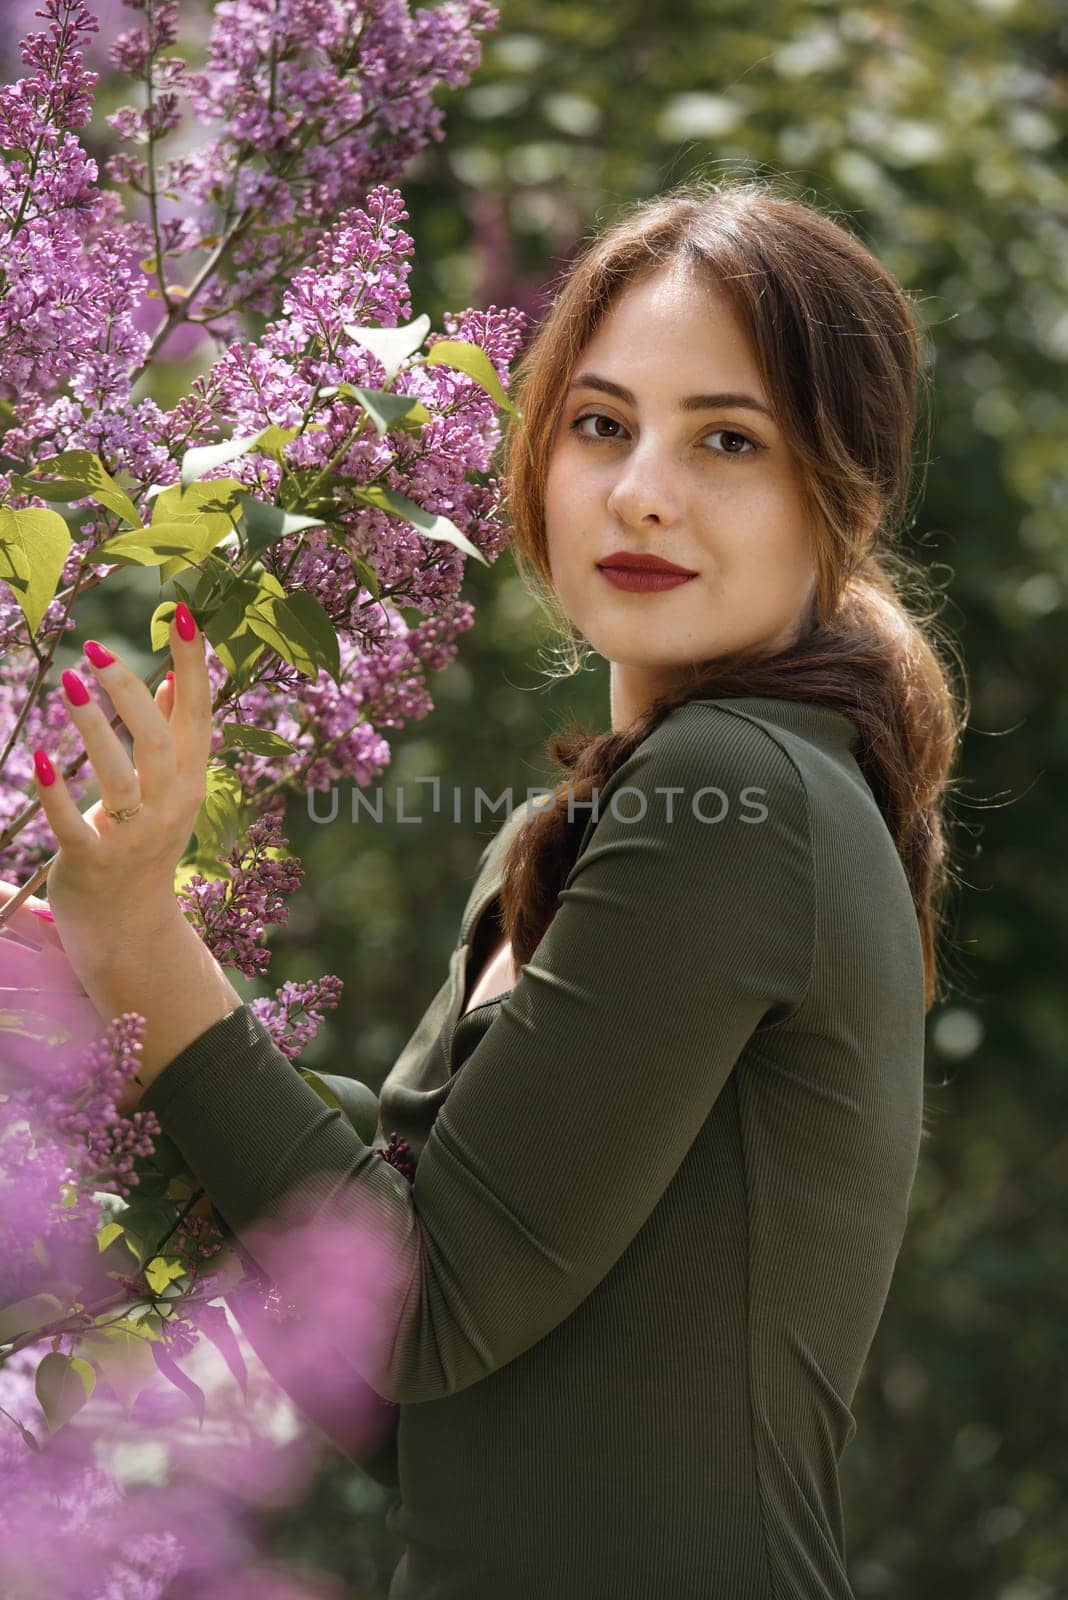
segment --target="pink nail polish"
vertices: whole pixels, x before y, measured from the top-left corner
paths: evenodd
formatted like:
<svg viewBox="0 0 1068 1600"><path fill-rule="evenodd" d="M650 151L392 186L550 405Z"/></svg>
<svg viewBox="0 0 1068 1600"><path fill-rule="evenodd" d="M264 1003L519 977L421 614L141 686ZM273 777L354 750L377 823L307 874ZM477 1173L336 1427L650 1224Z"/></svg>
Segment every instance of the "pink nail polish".
<svg viewBox="0 0 1068 1600"><path fill-rule="evenodd" d="M174 671L168 671L165 678L169 681L173 681L174 677Z"/></svg>
<svg viewBox="0 0 1068 1600"><path fill-rule="evenodd" d="M35 749L34 754L34 760L37 777L41 784L47 787L54 783L56 774L52 764L46 753L41 749Z"/></svg>
<svg viewBox="0 0 1068 1600"><path fill-rule="evenodd" d="M91 663L98 668L103 668L113 663L116 657L95 641L89 640L84 643L83 649Z"/></svg>
<svg viewBox="0 0 1068 1600"><path fill-rule="evenodd" d="M175 618L177 630L183 641L189 642L196 636L196 625L189 609L184 602L179 602L176 607Z"/></svg>
<svg viewBox="0 0 1068 1600"><path fill-rule="evenodd" d="M76 706L81 706L89 703L90 695L85 685L75 672L66 669L61 676L64 689L71 703Z"/></svg>
<svg viewBox="0 0 1068 1600"><path fill-rule="evenodd" d="M43 919L55 922L54 914L48 908L40 907L31 907L30 909L33 914L37 915Z"/></svg>

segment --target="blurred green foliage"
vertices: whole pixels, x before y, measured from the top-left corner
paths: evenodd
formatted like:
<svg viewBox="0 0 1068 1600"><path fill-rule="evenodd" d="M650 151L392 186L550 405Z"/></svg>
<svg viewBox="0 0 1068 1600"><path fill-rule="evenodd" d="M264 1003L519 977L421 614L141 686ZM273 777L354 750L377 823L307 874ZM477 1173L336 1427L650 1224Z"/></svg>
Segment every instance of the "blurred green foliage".
<svg viewBox="0 0 1068 1600"><path fill-rule="evenodd" d="M1068 1593L1068 1391L1063 1372L1068 1171L1065 846L1055 846L1068 776L1068 526L1068 184L1065 166L1068 22L1055 0L946 0L935 8L788 0L653 7L579 0L507 0L474 84L446 96L446 140L418 157L403 185L417 248L412 307L433 319L465 305L520 304L537 318L569 256L624 203L694 175L774 174L857 233L909 290L928 336L934 403L924 498L907 543L947 593L941 621L959 638L973 703L951 819L959 886L948 936L953 993L929 1018L929 1120L900 1266L854 1408L859 1428L841 1462L850 1572L856 1595L938 1600L1053 1600ZM335 824L318 824L294 804L288 834L308 873L259 992L329 970L345 979L345 999L302 1060L379 1085L440 983L478 855L498 823L472 821L472 797L550 782L544 738L572 709L599 727L609 722L606 663L555 683L544 676L552 640L506 553L490 572L470 563L464 592L478 611L455 664L432 680L434 715L393 735L385 825L349 824L346 792ZM389 1494L344 1461L331 1462L304 1504L269 1518L277 1552L337 1572L358 1596L384 1596L401 1548L381 1524ZM84 606L85 633L146 641L152 587L125 577ZM181 392L194 368L163 375L159 396ZM392 784L401 789L411 825L396 820ZM438 814L420 776L442 783Z"/></svg>

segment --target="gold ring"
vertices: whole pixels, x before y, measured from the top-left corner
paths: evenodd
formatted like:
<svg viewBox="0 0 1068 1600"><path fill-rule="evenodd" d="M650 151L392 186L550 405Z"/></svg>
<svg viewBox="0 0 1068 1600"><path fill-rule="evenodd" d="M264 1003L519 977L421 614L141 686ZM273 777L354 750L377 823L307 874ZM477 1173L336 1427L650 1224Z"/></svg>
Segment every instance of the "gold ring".
<svg viewBox="0 0 1068 1600"><path fill-rule="evenodd" d="M105 813L114 820L120 822L125 822L135 815L143 807L143 799L135 806L131 808L120 810L113 810L101 801L102 808Z"/></svg>

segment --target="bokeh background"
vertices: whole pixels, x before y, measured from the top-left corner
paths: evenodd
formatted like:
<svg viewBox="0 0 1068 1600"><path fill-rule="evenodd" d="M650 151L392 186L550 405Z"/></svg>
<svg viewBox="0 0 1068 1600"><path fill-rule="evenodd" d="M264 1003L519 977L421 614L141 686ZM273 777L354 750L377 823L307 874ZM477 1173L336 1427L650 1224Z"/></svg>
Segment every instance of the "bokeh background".
<svg viewBox="0 0 1068 1600"><path fill-rule="evenodd" d="M859 1427L841 1462L850 1572L856 1596L951 1600L1051 1600L1068 1595L1068 1225L1068 1047L1065 800L1068 790L1068 182L1065 168L1068 18L1059 0L941 0L937 7L823 3L818 0L678 0L672 8L601 0L506 0L472 85L444 95L446 139L416 159L402 183L417 249L412 314L519 304L537 321L566 262L621 205L692 176L773 175L855 231L907 287L925 331L933 400L930 440L917 464L926 486L906 547L930 569L966 667L972 706L951 820L957 882L946 939L951 993L928 1018L928 1123L903 1251L854 1410ZM464 592L478 610L454 664L430 680L436 708L425 721L394 730L385 808L423 821L351 826L345 787L334 824L316 823L294 802L287 835L307 874L286 926L272 932L269 977L247 997L330 971L344 980L344 999L303 1057L304 1064L353 1074L377 1089L442 979L478 856L498 823L471 820L476 786L492 796L554 781L544 740L573 711L599 728L609 723L607 665L595 656L578 676L560 678L554 638L506 551L490 571L471 563ZM338 1454L330 1456L303 1503L271 1514L264 1532L281 1559L335 1573L354 1597L383 1598L402 1547L383 1525L391 1494ZM146 621L159 592L153 574L129 571L81 605L79 635L109 639L149 670ZM102 115L128 97L126 82L109 79L104 45L134 19L114 0L100 0L99 113L86 145L99 157L110 149ZM214 356L210 343L180 350L147 388L170 405ZM16 41L33 23L33 0L6 0L1 43L7 77L18 75ZM184 53L195 61L211 5L184 0ZM434 775L448 798L436 816L420 778ZM452 786L462 794L462 822L451 820Z"/></svg>

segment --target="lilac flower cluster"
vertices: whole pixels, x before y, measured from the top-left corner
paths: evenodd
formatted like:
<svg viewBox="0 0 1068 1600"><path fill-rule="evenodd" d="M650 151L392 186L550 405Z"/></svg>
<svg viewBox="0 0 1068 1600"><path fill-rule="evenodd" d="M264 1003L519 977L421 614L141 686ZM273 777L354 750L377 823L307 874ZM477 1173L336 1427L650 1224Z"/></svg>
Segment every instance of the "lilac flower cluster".
<svg viewBox="0 0 1068 1600"><path fill-rule="evenodd" d="M294 891L303 880L303 867L297 859L284 854L287 843L276 815L258 817L225 859L231 876L209 879L194 873L177 897L199 935L220 962L235 967L247 976L260 976L269 964L270 952L258 944L266 925L283 925L290 915L284 897Z"/></svg>
<svg viewBox="0 0 1068 1600"><path fill-rule="evenodd" d="M389 1135L386 1146L377 1148L376 1153L389 1164L393 1166L411 1183L414 1179L415 1168L411 1156L411 1148L409 1142L402 1139L394 1129Z"/></svg>
<svg viewBox="0 0 1068 1600"><path fill-rule="evenodd" d="M235 271L232 283L204 283L199 317L224 331L238 306L270 314L276 292L302 261L309 229L323 227L375 183L395 177L427 142L442 138L442 112L430 98L440 84L456 87L467 82L481 58L477 35L496 25L499 13L483 0L460 0L412 15L402 4L367 4L365 0L221 0L215 7L205 70L190 75L174 57L157 60L159 48L175 42L176 0L155 1L152 30L132 30L113 45L112 63L132 76L154 75L151 110L128 106L107 119L124 138L142 144L177 125L179 91L185 91L200 127L219 130L215 138L160 169L157 187L177 195L182 205L160 229L164 250L176 256L217 248L229 225ZM111 177L145 191L149 165L124 151L108 163Z"/></svg>
<svg viewBox="0 0 1068 1600"><path fill-rule="evenodd" d="M76 1062L70 1059L51 1075L47 1095L36 1103L34 1123L51 1127L58 1142L83 1154L86 1165L80 1177L84 1189L108 1190L126 1196L139 1181L133 1165L137 1156L152 1156L159 1127L155 1113L138 1111L123 1117L115 1107L131 1077L136 1075L143 1039L144 1019L136 1013L126 1013L111 1022L103 1038L89 1046Z"/></svg>
<svg viewBox="0 0 1068 1600"><path fill-rule="evenodd" d="M144 1019L127 1013L80 1055L57 1047L30 1058L22 1079L6 1071L0 1106L0 1139L6 1156L0 1174L0 1304L8 1319L28 1297L69 1284L73 1310L31 1333L0 1354L0 1594L46 1594L73 1600L120 1594L132 1600L162 1600L179 1578L188 1594L230 1600L251 1571L261 1575L261 1592L302 1596L299 1588L274 1588L270 1565L261 1566L245 1513L249 1507L302 1493L322 1449L310 1438L288 1457L272 1444L270 1417L260 1422L246 1410L251 1380L233 1328L215 1300L235 1278L226 1268L223 1238L210 1215L184 1215L166 1243L166 1255L188 1262L198 1295L160 1303L154 1328L131 1320L130 1304L145 1300L141 1273L104 1272L97 1239L105 1193L129 1195L137 1180L131 1162L152 1155L158 1124L149 1112L118 1118L114 1105L139 1059ZM109 1326L128 1344L152 1351L155 1379L122 1361L122 1344L100 1369L92 1396L69 1422L49 1408L65 1405L54 1378L41 1381L47 1362L96 1359ZM239 1422L234 1388L211 1396L225 1445L187 1439L189 1401L206 1403L199 1385L178 1363L198 1357L202 1332L221 1350L246 1399ZM175 1473L128 1491L107 1458L112 1443L125 1443L173 1463ZM323 1343L311 1340L303 1357L325 1367ZM81 1335L95 1333L97 1342L85 1348ZM237 1493L219 1487L233 1479Z"/></svg>
<svg viewBox="0 0 1068 1600"><path fill-rule="evenodd" d="M40 660L31 650L12 647L20 630L25 634L23 614L9 593L0 589L0 824L0 830L6 830L25 809L33 787L33 748L40 746L52 752L57 765L64 767L81 753L81 741L67 711L58 685L49 692L40 692ZM54 849L54 839L42 813L37 810L12 838L3 842L4 877L20 881ZM85 766L67 780L74 801L83 800L92 780L91 769ZM49 625L47 613L41 627Z"/></svg>
<svg viewBox="0 0 1068 1600"><path fill-rule="evenodd" d="M75 131L91 119L93 90L98 74L83 69L81 43L98 25L82 0L46 0L44 13L52 24L47 33L32 34L22 47L23 62L33 71L14 84L0 86L0 147L12 154L0 163L0 257L4 264L0 311L0 397L33 397L31 404L69 381L75 400L89 406L124 383L129 363L142 359L147 338L133 327L132 312L137 302L131 265L152 244L149 229L125 219L120 195L97 188L98 165L83 149Z"/></svg>
<svg viewBox="0 0 1068 1600"><path fill-rule="evenodd" d="M287 981L277 990L275 999L253 999L248 1007L270 1034L277 1048L291 1060L295 1060L317 1033L325 1011L337 1009L343 988L342 980L334 976L326 975L319 979L302 982Z"/></svg>
<svg viewBox="0 0 1068 1600"><path fill-rule="evenodd" d="M33 1391L37 1355L25 1351L4 1366L0 1400L7 1415L0 1430L0 1475L5 1487L0 1503L0 1592L12 1598L44 1593L67 1600L94 1600L103 1595L123 1596L125 1600L161 1600L181 1568L181 1542L174 1531L138 1527L117 1480L93 1460L92 1436L69 1432L54 1439L49 1449L29 1449L19 1430L24 1427L32 1439L48 1431Z"/></svg>
<svg viewBox="0 0 1068 1600"><path fill-rule="evenodd" d="M249 523L175 581L257 586L319 607L337 671L301 667L271 646L247 672L226 656L235 629L211 631L212 774L225 777L234 816L256 816L230 849L199 836L198 866L215 859L219 875L198 871L178 891L179 902L212 953L247 976L261 978L270 964L264 929L284 920L304 869L284 852L286 793L328 787L339 777L367 784L391 759L384 732L432 710L427 677L455 658L458 637L474 624L474 607L458 597L471 550L491 565L506 543L497 484L484 480L500 438L496 401L465 369L431 359L442 340L471 345L505 390L527 318L513 308L449 313L392 368L363 336L412 324L409 284L413 243L395 182L409 159L442 131L436 86L469 79L479 59L478 36L498 20L487 0L451 0L411 14L398 0L217 0L206 31L206 67L193 74L177 53L177 0L125 0L140 17L93 60L136 81L136 100L108 118L106 171L134 200L99 186L99 168L78 136L90 120L98 74L83 65L98 24L86 0L42 0L45 28L20 46L25 75L0 91L0 545L27 510L59 517L25 477L59 451L91 451L148 528L157 494L181 482L187 451L272 427L293 434L198 476L226 480L272 511L295 515L298 528L250 549ZM142 1176L156 1179L138 1208L150 1248L162 1173L147 1171L156 1121L116 1110L136 1064L141 1018L121 1017L81 1058L43 1051L33 1082L4 1082L0 1100L0 1305L38 1293L44 1277L145 1300L148 1262L120 1256L137 1232L128 1212L126 1243L97 1246L105 1196L130 1198ZM95 1475L88 1445L104 1433L93 1402L34 1453L8 1400L17 1363L0 1345L0 1466L16 1453L0 1511L0 1589L151 1600L178 1574L198 1600L244 1593L297 1600L234 1533L209 1472L210 1492L166 1520ZM27 876L55 843L27 798L33 791L28 751L45 746L64 767L81 752L58 691L48 683L56 648L75 625L74 605L121 566L99 547L133 522L89 492L68 502L71 541L44 615L30 619L9 585L0 585L0 873ZM263 1246L274 1277L316 1295L322 1329L299 1323L280 1359L337 1395L335 1325L371 1347L390 1335L380 1309L391 1264L372 1228L356 1237L323 1221ZM195 1405L200 1391L177 1364L198 1354L195 1328L220 1349L241 1385L241 1356L216 1304L243 1264L192 1196L158 1259L151 1323L157 1369ZM290 1060L338 1004L341 981L288 983L251 1007ZM216 361L166 412L134 385L153 361L180 356L191 334L216 340ZM93 1309L51 1334L52 1355L76 1355ZM160 146L187 133L186 106L207 138L163 160ZM394 1134L380 1155L411 1180L410 1152ZM229 1476L255 1480L265 1453L231 1461ZM91 1357L114 1403L123 1376ZM385 425L365 391L390 391ZM52 1486L32 1469L39 1453L58 1476ZM413 402L407 421L391 422L399 395ZM196 1550L166 1528L196 1526ZM249 338L243 318L267 318L262 336ZM19 1530L21 1567L4 1565ZM67 779L77 800L90 767Z"/></svg>
<svg viewBox="0 0 1068 1600"><path fill-rule="evenodd" d="M144 198L144 216L125 221L119 193L97 189L98 168L77 139L76 130L88 120L97 74L82 67L84 42L99 26L85 0L46 0L49 33L30 35L21 47L23 62L34 70L0 98L0 149L26 153L26 158L0 163L0 257L11 262L0 330L0 395L18 401L8 454L31 457L50 434L60 449L91 421L80 407L96 410L87 447L127 467L142 483L161 482L159 452L168 424L153 400L130 403L129 384L187 326L207 327L220 343L238 333L241 312L271 313L324 230L375 185L396 177L426 142L442 138L442 114L431 98L438 87L465 84L481 59L478 35L496 25L498 12L484 0L459 0L411 15L406 6L353 0L224 0L214 7L205 70L190 74L180 56L165 53L177 40L178 0L153 0L144 27L126 30L111 44L110 65L138 80L144 104L121 107L106 120L129 146L106 160L108 177ZM185 95L200 129L218 129L217 135L160 164L155 147L179 127ZM152 282L139 265L150 256L163 316L150 337L135 315ZM75 392L52 400L52 391L73 379Z"/></svg>
<svg viewBox="0 0 1068 1600"><path fill-rule="evenodd" d="M0 1372L0 1471L0 1592L9 1600L49 1595L52 1600L161 1600L180 1593L189 1600L313 1600L340 1593L329 1577L305 1564L301 1581L263 1556L256 1530L257 1515L306 1493L324 1452L308 1435L277 1444L278 1409L269 1399L269 1380L263 1370L249 1375L251 1407L238 1416L215 1389L211 1392L212 1412L224 1419L216 1437L189 1429L189 1403L172 1391L182 1413L160 1391L146 1392L127 1419L114 1402L94 1397L74 1421L52 1434L34 1391L36 1355L22 1351Z"/></svg>
<svg viewBox="0 0 1068 1600"><path fill-rule="evenodd" d="M42 1045L32 1070L9 1078L0 1105L0 1140L4 1153L0 1176L0 1301L6 1305L40 1289L43 1249L52 1275L61 1261L74 1270L73 1282L83 1281L77 1265L87 1251L96 1254L95 1235L101 1224L101 1194L128 1195L140 1180L133 1166L138 1157L152 1156L160 1125L151 1111L121 1116L115 1106L138 1066L145 1019L129 1012L111 1022L90 1045L78 1052L61 1044Z"/></svg>
<svg viewBox="0 0 1068 1600"><path fill-rule="evenodd" d="M494 561L506 542L498 486L470 480L487 471L500 433L494 404L479 383L453 367L416 360L402 369L391 388L425 407L422 432L373 429L347 386L377 388L384 382L383 365L347 328L399 325L412 315L407 292L413 241L401 226L407 215L398 192L380 184L323 232L302 195L298 235L304 262L279 289L279 311L259 342L235 340L171 413L129 398L130 360L105 372L100 351L135 353L128 337L97 313L137 300L129 281L85 277L68 310L89 319L73 330L50 323L41 344L73 352L67 392L52 400L46 374L30 369L0 332L0 384L10 374L11 423L3 439L8 456L81 448L96 451L112 473L125 468L137 481L135 505L149 487L175 484L183 450L226 433L249 434L269 424L301 428L279 460L257 451L215 470L267 502L275 500L288 476L318 471L334 500L329 532L312 528L278 540L262 553L263 568L278 584L313 596L337 631L342 672L309 678L269 651L250 681L237 685L217 657L211 663L218 719L276 731L296 755L278 759L240 750L233 763L245 803L259 810L284 811L280 789L325 788L341 777L368 784L390 758L380 731L427 715L432 705L425 678L454 660L458 636L473 625L473 607L459 598L466 556L447 540L430 540L391 510L366 503L361 490L373 482L451 520L488 562ZM418 64L418 94L402 115L407 138L429 136L438 123L427 97L435 81L458 82L478 57L473 35L495 17L479 0L410 19L391 7L367 16L349 0L309 0L270 9L243 1L216 7L210 56L239 98L272 50L283 50L273 81L276 108L282 116L281 84L299 84L320 110L340 69L337 40L356 40L361 73L375 86L374 106L390 104L380 62L393 61L406 38ZM10 91L6 112L23 100L37 108L26 138L52 128L43 108L56 84L70 86L61 113L85 119L93 74L82 71L78 45L93 24L82 0L47 0L52 29L23 43L23 56L36 71ZM40 226L77 228L103 197L88 183L96 168L86 159L77 210L64 210L55 166L0 162L12 201L32 193ZM445 316L445 334L482 350L503 385L524 331L523 313L493 307ZM0 848L16 848L12 869L24 873L43 843L40 819L18 847L31 741L25 737L0 766ZM112 52L125 68L159 62L175 36L175 8L156 0L141 36L136 29L117 40ZM333 143L323 215L368 176L373 117L356 138ZM116 569L94 557L94 545L115 526L104 513L83 521L64 568L63 584L98 580ZM0 640L21 692L37 671L37 657L17 667L27 633L20 611L0 593ZM44 641L75 624L57 595L37 631ZM244 140L264 158L272 151L258 105ZM0 504L43 505L42 497L15 491L10 474L0 474ZM236 108L225 87L201 85L205 106ZM214 557L237 571L244 559L241 547L223 546ZM241 48L227 31L240 23L250 31ZM379 593L368 588L359 561L375 571ZM414 627L401 616L406 605L423 615ZM317 53L319 77L298 65ZM410 82L410 65L391 87ZM188 295L174 309L186 316ZM164 242L180 254L179 237Z"/></svg>

